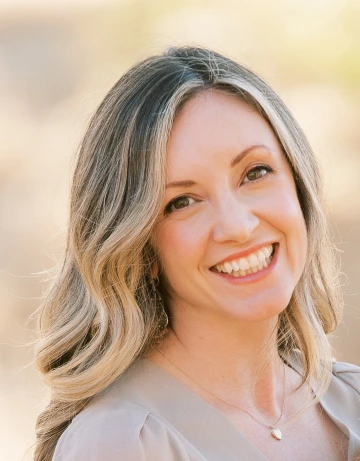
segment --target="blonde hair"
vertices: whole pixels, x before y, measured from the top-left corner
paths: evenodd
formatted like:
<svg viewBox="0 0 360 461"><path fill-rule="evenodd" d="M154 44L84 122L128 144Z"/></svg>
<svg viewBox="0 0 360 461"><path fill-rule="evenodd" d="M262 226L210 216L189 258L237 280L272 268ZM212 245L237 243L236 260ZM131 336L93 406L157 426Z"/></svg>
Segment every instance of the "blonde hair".
<svg viewBox="0 0 360 461"><path fill-rule="evenodd" d="M326 334L334 330L340 319L342 305L337 282L337 266L322 203L322 187L316 159L302 131L285 105L269 86L249 69L205 48L179 47L149 58L131 68L112 88L93 116L80 148L73 177L67 246L62 266L40 309L39 324L41 335L37 350L37 364L51 390L51 402L37 420L36 461L51 461L58 438L76 415L86 406L91 398L108 386L151 346L159 320L152 295L150 268L156 256L150 244L151 232L161 207L164 192L166 148L175 117L185 102L198 92L213 88L234 94L255 108L269 123L281 144L293 172L308 234L308 252L305 269L288 306L279 316L277 335L279 351L288 352L294 348L301 351L304 373L303 380L316 379L322 392L326 391L330 374L331 350Z"/></svg>

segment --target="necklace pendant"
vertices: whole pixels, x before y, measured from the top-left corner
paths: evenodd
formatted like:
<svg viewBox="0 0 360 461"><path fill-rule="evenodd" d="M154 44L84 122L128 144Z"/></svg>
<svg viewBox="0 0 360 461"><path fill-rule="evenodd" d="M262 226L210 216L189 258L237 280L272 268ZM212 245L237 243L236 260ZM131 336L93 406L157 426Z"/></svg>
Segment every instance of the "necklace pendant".
<svg viewBox="0 0 360 461"><path fill-rule="evenodd" d="M278 428L273 427L271 430L271 436L280 441L282 438L282 433L280 429Z"/></svg>

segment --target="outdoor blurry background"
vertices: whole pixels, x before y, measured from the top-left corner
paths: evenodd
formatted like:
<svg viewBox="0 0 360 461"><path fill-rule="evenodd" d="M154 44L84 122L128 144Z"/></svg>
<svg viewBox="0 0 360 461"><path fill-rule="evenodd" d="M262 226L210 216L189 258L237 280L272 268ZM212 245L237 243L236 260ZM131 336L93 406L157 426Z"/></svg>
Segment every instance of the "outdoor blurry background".
<svg viewBox="0 0 360 461"><path fill-rule="evenodd" d="M360 365L360 270L360 208L359 204L360 184L360 2L356 0L238 0L176 1L140 0L96 1L64 0L32 1L0 0L0 307L0 461L17 461L31 458L35 419L46 403L47 392L40 377L31 363L35 323L30 318L38 304L48 270L59 260L64 244L71 160L90 116L105 94L125 70L137 61L170 45L201 44L213 48L250 66L268 81L286 102L302 125L321 161L326 181L326 192L335 238L341 253L346 310L343 324L335 334L333 341L336 358Z"/></svg>

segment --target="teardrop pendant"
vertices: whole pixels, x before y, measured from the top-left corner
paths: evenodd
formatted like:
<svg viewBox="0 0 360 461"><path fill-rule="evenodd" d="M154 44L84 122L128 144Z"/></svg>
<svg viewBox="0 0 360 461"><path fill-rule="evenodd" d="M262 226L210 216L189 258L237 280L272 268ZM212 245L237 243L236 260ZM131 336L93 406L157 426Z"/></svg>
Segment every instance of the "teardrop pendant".
<svg viewBox="0 0 360 461"><path fill-rule="evenodd" d="M280 429L278 428L272 428L271 431L271 436L280 441L282 438L282 434Z"/></svg>

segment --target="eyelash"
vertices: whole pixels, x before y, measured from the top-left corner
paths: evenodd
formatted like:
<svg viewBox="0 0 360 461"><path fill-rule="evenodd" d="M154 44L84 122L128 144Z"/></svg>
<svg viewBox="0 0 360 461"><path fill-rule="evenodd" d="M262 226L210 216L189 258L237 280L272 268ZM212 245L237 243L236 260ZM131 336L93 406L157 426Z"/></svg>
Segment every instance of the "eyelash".
<svg viewBox="0 0 360 461"><path fill-rule="evenodd" d="M264 164L260 164L255 166L251 168L246 172L245 177L251 172L258 170L264 170L267 172L263 176L257 179L251 181L251 180L245 181L248 182L256 182L260 180L265 176L267 176L267 174L271 174L274 170L269 166ZM176 197L169 202L166 206L164 211L164 215L167 215L176 211L180 211L184 210L188 208L188 206L175 210L171 210L172 205L176 202L175 201L181 198L192 198L185 195L181 195L177 197Z"/></svg>

